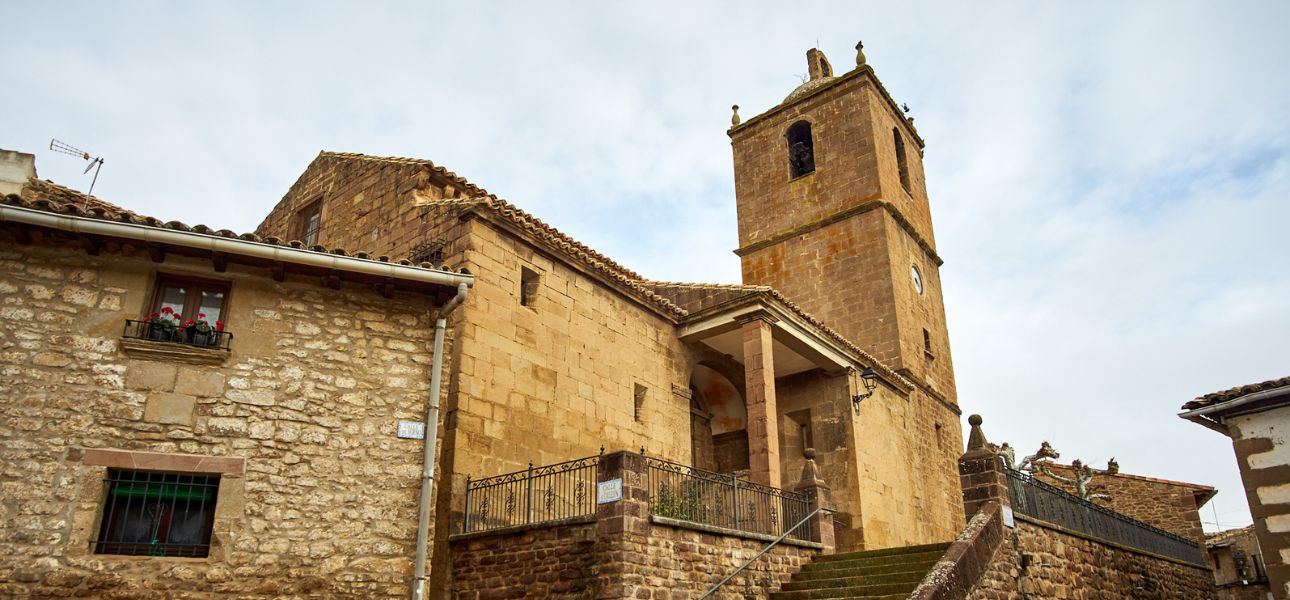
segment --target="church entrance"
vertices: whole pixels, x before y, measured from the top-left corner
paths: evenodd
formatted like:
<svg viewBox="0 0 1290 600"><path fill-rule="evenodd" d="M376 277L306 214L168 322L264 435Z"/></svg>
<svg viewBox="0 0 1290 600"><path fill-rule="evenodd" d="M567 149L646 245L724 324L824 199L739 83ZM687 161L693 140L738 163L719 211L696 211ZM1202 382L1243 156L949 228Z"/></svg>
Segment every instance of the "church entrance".
<svg viewBox="0 0 1290 600"><path fill-rule="evenodd" d="M709 366L701 364L695 367L690 383L691 397L691 411L692 455L695 467L702 469L724 473L747 472L749 468L749 441L747 427L747 411L744 397L739 387L728 376Z"/></svg>

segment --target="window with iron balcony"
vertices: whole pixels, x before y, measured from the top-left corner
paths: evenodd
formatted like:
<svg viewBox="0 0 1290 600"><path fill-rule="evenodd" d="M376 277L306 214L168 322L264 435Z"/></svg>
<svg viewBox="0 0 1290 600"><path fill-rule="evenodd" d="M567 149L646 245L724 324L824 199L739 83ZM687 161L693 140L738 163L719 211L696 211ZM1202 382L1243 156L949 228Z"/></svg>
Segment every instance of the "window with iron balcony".
<svg viewBox="0 0 1290 600"><path fill-rule="evenodd" d="M224 322L231 285L226 281L162 274L158 276L154 294L143 319L126 321L123 339L179 345L200 351L213 350L229 351L233 337Z"/></svg>

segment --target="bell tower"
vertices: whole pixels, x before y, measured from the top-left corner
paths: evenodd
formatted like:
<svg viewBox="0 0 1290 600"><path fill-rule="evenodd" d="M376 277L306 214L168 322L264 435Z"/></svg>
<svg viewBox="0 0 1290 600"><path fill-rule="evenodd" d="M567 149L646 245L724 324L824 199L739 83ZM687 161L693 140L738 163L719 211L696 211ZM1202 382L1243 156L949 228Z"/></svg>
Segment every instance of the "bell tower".
<svg viewBox="0 0 1290 600"><path fill-rule="evenodd" d="M855 68L837 76L818 48L807 51L809 78L778 105L761 114L731 127L737 202L739 246L744 284L770 285L847 338L905 375L926 393L957 413L955 388L939 274L942 261L936 251L922 161L924 143L907 116L873 73L858 43Z"/></svg>

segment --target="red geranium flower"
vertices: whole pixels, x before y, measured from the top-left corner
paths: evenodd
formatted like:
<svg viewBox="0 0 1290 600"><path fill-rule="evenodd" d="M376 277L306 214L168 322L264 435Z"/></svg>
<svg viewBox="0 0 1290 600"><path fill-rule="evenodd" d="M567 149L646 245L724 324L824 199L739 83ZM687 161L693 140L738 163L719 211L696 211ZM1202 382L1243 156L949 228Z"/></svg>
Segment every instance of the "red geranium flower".
<svg viewBox="0 0 1290 600"><path fill-rule="evenodd" d="M167 306L168 307L163 307L161 310L162 313L168 314L172 314L175 312L171 308Z"/></svg>
<svg viewBox="0 0 1290 600"><path fill-rule="evenodd" d="M217 321L216 324L216 331L218 332L222 332L224 328L224 323L221 321Z"/></svg>

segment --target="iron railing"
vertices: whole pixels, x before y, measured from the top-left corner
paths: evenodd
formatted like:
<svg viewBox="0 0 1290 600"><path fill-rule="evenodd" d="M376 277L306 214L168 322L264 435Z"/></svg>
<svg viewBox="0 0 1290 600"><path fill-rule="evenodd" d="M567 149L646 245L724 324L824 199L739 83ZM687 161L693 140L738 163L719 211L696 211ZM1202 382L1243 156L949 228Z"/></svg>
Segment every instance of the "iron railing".
<svg viewBox="0 0 1290 600"><path fill-rule="evenodd" d="M219 475L173 474L109 469L106 481L108 490L98 537L91 542L95 554L111 554L183 557L204 557L208 555L219 483Z"/></svg>
<svg viewBox="0 0 1290 600"><path fill-rule="evenodd" d="M176 327L170 328L152 326L148 321L126 320L122 338L146 340L187 345L196 347L229 350L233 334L228 331L211 331L202 333L193 328Z"/></svg>
<svg viewBox="0 0 1290 600"><path fill-rule="evenodd" d="M1026 473L1005 467L1014 512L1113 543L1151 553L1199 565L1204 565L1199 543L1158 528L1080 498L1063 490L1038 480Z"/></svg>
<svg viewBox="0 0 1290 600"><path fill-rule="evenodd" d="M461 528L461 533L475 533L510 527L550 522L595 514L596 504L595 497L599 456L593 456L535 468L531 463L526 470L476 480L467 478L465 506Z"/></svg>
<svg viewBox="0 0 1290 600"><path fill-rule="evenodd" d="M711 472L652 457L646 457L647 482L651 514L659 516L741 531L777 536L788 532L788 538L810 542L814 536L807 523L790 532L791 527L810 513L809 501L806 495L738 479L736 475Z"/></svg>

